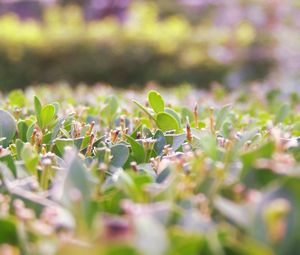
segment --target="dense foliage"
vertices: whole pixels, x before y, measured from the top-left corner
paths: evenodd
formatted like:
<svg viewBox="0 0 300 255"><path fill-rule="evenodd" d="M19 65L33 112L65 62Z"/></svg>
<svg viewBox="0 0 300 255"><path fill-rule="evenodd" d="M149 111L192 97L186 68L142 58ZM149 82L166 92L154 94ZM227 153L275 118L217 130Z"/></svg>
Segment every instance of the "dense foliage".
<svg viewBox="0 0 300 255"><path fill-rule="evenodd" d="M230 23L225 23L226 17L222 17L218 11L212 17L201 15L202 19L193 23L184 16L177 14L165 14L162 18L159 7L152 3L137 3L132 4L123 23L119 22L117 18L110 17L97 21L85 22L80 8L73 6L62 8L55 6L46 10L42 21L26 20L21 20L11 13L0 17L0 89L10 89L35 83L54 82L62 80L75 84L82 82L91 84L102 81L118 86L126 87L132 85L141 86L150 80L154 80L164 84L179 84L183 82L193 83L201 87L207 87L211 81L223 81L227 78L244 80L263 78L277 61L273 51L276 40L274 31L265 25L256 23L247 18L248 13L242 13L237 19ZM219 9L228 15L232 12L230 8L225 6ZM264 23L269 23L267 18ZM245 10L251 10L250 6ZM229 76L234 73L233 77Z"/></svg>
<svg viewBox="0 0 300 255"><path fill-rule="evenodd" d="M298 141L300 130L299 97L295 94L284 94L277 90L267 90L257 86L248 91L237 91L228 95L221 87L215 86L211 93L204 93L185 86L176 89L144 92L118 91L103 87L88 88L80 86L74 91L65 86L52 86L11 92L1 98L0 111L0 253L21 254L147 254L201 254L222 255L229 254L244 255L299 254L300 204L299 146Z"/></svg>

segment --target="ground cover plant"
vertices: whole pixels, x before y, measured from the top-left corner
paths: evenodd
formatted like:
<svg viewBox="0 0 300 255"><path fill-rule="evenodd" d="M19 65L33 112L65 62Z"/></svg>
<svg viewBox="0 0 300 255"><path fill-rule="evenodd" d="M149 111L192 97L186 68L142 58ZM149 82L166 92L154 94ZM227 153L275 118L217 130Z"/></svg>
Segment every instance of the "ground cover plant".
<svg viewBox="0 0 300 255"><path fill-rule="evenodd" d="M187 86L167 90L153 87L143 91L121 91L102 86L91 88L80 86L74 90L67 86L28 88L25 92L16 90L0 97L0 254L119 254L205 254L220 255L231 254L244 255L299 254L300 224L298 217L300 210L299 146L298 141L300 130L299 99L296 94L286 94L275 89L268 89L257 86L228 94L223 88L217 85L209 92L202 92Z"/></svg>

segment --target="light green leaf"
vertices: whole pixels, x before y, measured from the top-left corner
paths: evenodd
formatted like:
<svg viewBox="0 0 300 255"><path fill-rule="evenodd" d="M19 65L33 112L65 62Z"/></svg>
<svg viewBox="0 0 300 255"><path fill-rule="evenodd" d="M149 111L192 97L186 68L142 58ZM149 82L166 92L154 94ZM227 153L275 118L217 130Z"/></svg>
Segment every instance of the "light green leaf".
<svg viewBox="0 0 300 255"><path fill-rule="evenodd" d="M175 130L178 134L180 130L177 120L170 114L165 112L161 112L157 114L157 117L156 122L158 127L164 132L172 130Z"/></svg>
<svg viewBox="0 0 300 255"><path fill-rule="evenodd" d="M148 111L148 109L135 100L132 100L134 104L135 104L145 113L149 116L149 118L155 121L156 121L156 120L152 114Z"/></svg>
<svg viewBox="0 0 300 255"><path fill-rule="evenodd" d="M163 112L164 110L164 105L165 107L164 101L162 97L157 91L151 90L148 94L148 99L149 103L154 111L157 113L159 112Z"/></svg>
<svg viewBox="0 0 300 255"><path fill-rule="evenodd" d="M37 96L34 96L34 104L35 112L38 124L41 128L42 125L41 118L41 114L42 106L40 101Z"/></svg>
<svg viewBox="0 0 300 255"><path fill-rule="evenodd" d="M22 160L23 160L26 167L28 171L32 173L36 173L39 160L39 156L38 154L32 145L28 143L25 143L22 149L21 156Z"/></svg>
<svg viewBox="0 0 300 255"><path fill-rule="evenodd" d="M177 122L179 127L181 127L181 124L180 117L177 112L170 108L166 108L165 111L165 112L170 114L171 115L175 118Z"/></svg>
<svg viewBox="0 0 300 255"><path fill-rule="evenodd" d="M41 111L41 127L44 128L48 125L54 120L56 108L51 104L48 105L44 106Z"/></svg>
<svg viewBox="0 0 300 255"><path fill-rule="evenodd" d="M28 126L24 120L20 120L20 122L19 120L17 124L18 130L18 137L24 142L26 141L26 137L28 129Z"/></svg>
<svg viewBox="0 0 300 255"><path fill-rule="evenodd" d="M9 93L8 98L10 105L18 107L24 107L24 106L26 102L26 98L22 90L14 90Z"/></svg>

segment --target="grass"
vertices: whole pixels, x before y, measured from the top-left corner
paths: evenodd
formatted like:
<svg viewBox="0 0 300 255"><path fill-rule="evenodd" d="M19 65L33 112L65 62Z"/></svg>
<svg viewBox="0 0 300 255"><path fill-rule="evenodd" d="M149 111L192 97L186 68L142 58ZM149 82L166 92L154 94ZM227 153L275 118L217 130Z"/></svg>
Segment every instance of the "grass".
<svg viewBox="0 0 300 255"><path fill-rule="evenodd" d="M81 86L75 89L65 86L50 86L11 92L0 100L0 253L19 254L110 254L183 254L240 255L299 254L299 242L300 184L299 165L300 155L298 139L300 131L299 97L295 94L286 94L274 89L262 89L258 87L228 93L221 87L215 87L209 92L198 91L187 86L166 90L159 88L142 91L122 91L100 86L91 88Z"/></svg>

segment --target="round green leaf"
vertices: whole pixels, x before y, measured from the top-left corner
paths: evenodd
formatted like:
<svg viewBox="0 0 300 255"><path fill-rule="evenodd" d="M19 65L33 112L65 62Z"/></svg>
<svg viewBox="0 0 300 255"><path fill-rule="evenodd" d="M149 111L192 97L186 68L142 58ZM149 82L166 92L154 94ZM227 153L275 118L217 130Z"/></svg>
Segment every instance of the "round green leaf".
<svg viewBox="0 0 300 255"><path fill-rule="evenodd" d="M12 115L6 111L0 109L0 138L6 138L1 141L0 140L0 144L6 147L8 146L11 140L12 140L16 133L16 122Z"/></svg>
<svg viewBox="0 0 300 255"><path fill-rule="evenodd" d="M174 130L178 133L180 130L177 120L170 114L165 112L161 112L157 114L157 118L156 123L157 121L157 125L162 131L166 132L167 131Z"/></svg>
<svg viewBox="0 0 300 255"><path fill-rule="evenodd" d="M148 94L148 99L149 103L153 109L156 113L165 111L164 110L164 101L161 95L157 92L153 90L151 90Z"/></svg>
<svg viewBox="0 0 300 255"><path fill-rule="evenodd" d="M173 116L176 120L180 128L181 123L180 118L181 117L177 114L178 113L173 110L174 109L169 108L167 108L166 107L165 112L168 113Z"/></svg>

